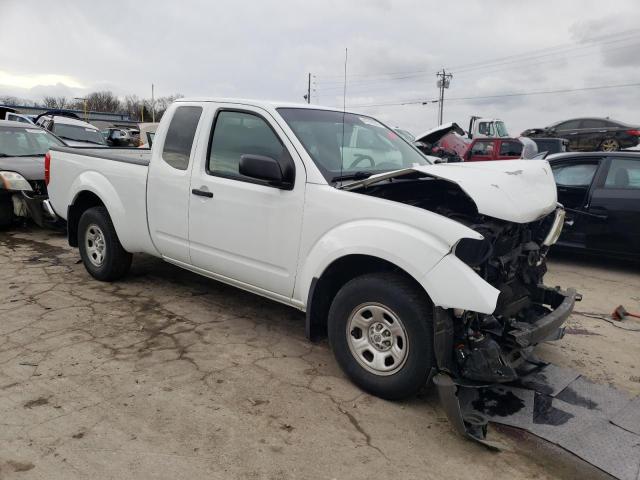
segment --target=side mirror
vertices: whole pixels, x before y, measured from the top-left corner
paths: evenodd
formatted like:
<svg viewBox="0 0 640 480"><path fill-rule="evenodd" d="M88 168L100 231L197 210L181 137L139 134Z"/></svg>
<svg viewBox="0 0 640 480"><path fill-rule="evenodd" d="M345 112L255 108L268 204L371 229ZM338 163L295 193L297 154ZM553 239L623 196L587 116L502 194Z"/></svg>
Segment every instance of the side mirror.
<svg viewBox="0 0 640 480"><path fill-rule="evenodd" d="M239 170L239 174L255 179L267 181L270 185L285 189L293 189L293 167L284 172L279 162L275 159L267 156L249 154L245 154L240 157Z"/></svg>

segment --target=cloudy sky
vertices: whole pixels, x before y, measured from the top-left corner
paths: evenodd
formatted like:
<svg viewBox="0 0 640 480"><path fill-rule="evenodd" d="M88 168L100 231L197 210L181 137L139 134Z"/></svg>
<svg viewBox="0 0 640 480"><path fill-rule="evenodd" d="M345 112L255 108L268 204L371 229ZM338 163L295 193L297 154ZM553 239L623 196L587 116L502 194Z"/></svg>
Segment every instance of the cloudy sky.
<svg viewBox="0 0 640 480"><path fill-rule="evenodd" d="M0 93L39 100L45 95L81 96L90 91L108 89L123 97L127 93L149 98L152 81L156 87L156 95L217 96L303 101L309 71L313 74L312 102L332 106L342 106L344 55L348 47L347 108L376 116L391 125L403 127L417 133L437 124L436 104L419 104L437 98L435 71L446 68L454 74L445 104L445 121L456 121L466 126L470 114L503 118L512 133L577 116L607 116L640 125L640 11L636 0L484 1L379 0L265 1L150 0L97 2L82 0L0 0ZM636 86L566 92L570 90L636 83ZM521 96L499 96L505 94L559 91L564 93Z"/></svg>

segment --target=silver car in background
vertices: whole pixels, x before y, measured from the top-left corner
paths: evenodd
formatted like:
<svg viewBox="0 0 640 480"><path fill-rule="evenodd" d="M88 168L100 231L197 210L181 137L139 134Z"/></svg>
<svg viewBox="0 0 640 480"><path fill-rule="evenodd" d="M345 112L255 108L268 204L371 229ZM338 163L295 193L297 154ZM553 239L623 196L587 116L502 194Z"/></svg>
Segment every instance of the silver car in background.
<svg viewBox="0 0 640 480"><path fill-rule="evenodd" d="M41 226L55 221L55 216L44 201L48 199L45 181L45 155L51 146L65 146L64 142L52 134L37 126L14 121L0 120L0 229L5 229L12 225L18 217L31 218Z"/></svg>

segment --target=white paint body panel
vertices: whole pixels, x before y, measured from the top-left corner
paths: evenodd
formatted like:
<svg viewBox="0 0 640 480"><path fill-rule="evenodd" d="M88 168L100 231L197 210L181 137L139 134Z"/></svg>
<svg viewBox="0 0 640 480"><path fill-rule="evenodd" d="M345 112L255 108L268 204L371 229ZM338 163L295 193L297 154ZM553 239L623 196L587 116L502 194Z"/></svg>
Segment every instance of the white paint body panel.
<svg viewBox="0 0 640 480"><path fill-rule="evenodd" d="M453 220L423 209L330 186L276 109L290 105L242 100L193 99L177 101L164 116L156 134L149 167L100 158L94 149L92 156L52 150L50 195L54 210L65 219L68 207L81 191L90 191L99 197L107 207L124 248L131 252L143 252L162 257L179 266L304 310L312 281L320 276L331 263L347 255L357 254L374 256L395 264L419 282L437 306L492 313L499 293L450 252L460 238L481 238L480 234ZM466 164L446 164L422 166L373 177L349 186L360 186L393 176L414 172L455 182L472 198L481 213L509 221L523 223L533 221L552 211L556 205L555 184L547 161L501 161ZM268 121L290 153L296 167L295 187L290 191L209 175L205 169L208 143L216 110L224 106L256 112ZM160 154L172 113L180 105L201 105L203 109L188 170L183 171L165 171ZM213 198L191 196L191 188L207 187L214 194Z"/></svg>

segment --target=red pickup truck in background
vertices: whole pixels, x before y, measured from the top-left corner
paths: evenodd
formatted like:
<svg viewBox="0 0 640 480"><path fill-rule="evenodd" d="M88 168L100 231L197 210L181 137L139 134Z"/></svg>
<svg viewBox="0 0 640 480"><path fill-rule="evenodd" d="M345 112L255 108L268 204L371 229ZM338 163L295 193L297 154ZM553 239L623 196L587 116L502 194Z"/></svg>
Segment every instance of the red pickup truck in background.
<svg viewBox="0 0 640 480"><path fill-rule="evenodd" d="M472 140L465 136L465 131L455 123L449 123L435 128L416 137L415 144L420 150L429 155L439 156L449 162L462 161L477 161L504 160L521 158L524 146L520 140L515 138L476 138Z"/></svg>
<svg viewBox="0 0 640 480"><path fill-rule="evenodd" d="M482 138L473 140L469 146L463 157L465 162L478 161L505 160L521 158L523 148L523 144L520 140L513 138Z"/></svg>

